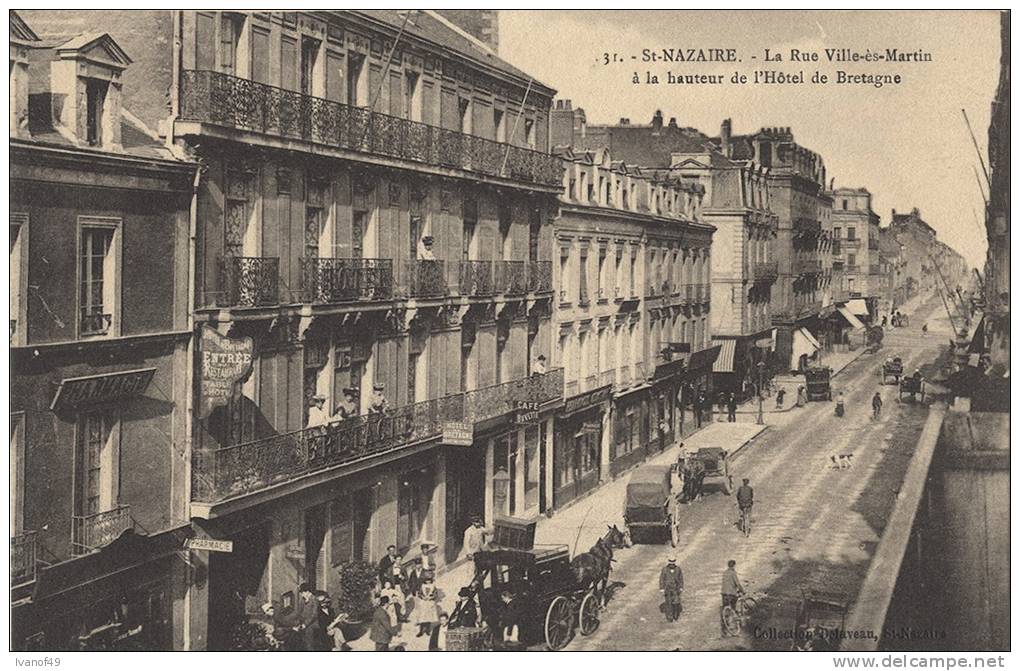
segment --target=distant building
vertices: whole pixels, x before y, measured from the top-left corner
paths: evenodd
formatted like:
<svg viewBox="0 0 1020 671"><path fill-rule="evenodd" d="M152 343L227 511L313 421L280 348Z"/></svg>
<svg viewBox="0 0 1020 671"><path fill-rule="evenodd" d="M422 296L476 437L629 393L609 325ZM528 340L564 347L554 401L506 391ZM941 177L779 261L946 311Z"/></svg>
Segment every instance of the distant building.
<svg viewBox="0 0 1020 671"><path fill-rule="evenodd" d="M842 286L833 288L834 299L844 301L852 298L869 298L875 295L874 285L880 272L878 260L880 217L871 208L872 194L865 188L841 188L828 192L833 202L832 216L833 226L832 254L834 270L842 269Z"/></svg>
<svg viewBox="0 0 1020 671"><path fill-rule="evenodd" d="M937 235L936 231L924 221L918 208L914 208L908 213L898 213L894 208L891 215L890 228L894 236L903 246L905 264L904 268L906 292L909 298L922 292L929 293L935 291L936 279L930 255L936 241Z"/></svg>

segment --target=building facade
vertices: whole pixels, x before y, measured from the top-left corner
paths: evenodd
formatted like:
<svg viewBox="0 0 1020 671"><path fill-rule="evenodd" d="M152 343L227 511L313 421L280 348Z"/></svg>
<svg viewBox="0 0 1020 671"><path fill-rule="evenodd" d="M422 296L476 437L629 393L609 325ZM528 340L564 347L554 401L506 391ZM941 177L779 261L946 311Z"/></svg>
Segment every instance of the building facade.
<svg viewBox="0 0 1020 671"><path fill-rule="evenodd" d="M912 297L920 293L931 293L935 291L936 279L930 254L935 245L937 236L935 230L922 219L919 209L914 208L908 213L899 213L892 209L890 228L897 241L902 245L904 265L904 281L907 296Z"/></svg>
<svg viewBox="0 0 1020 671"><path fill-rule="evenodd" d="M197 165L176 158L129 109L125 79L134 62L108 33L66 33L11 13L10 219L11 361L11 647L16 650L173 649L181 647L188 565L177 555L190 531L187 492L190 417L189 211Z"/></svg>
<svg viewBox="0 0 1020 671"><path fill-rule="evenodd" d="M704 185L706 193L702 215L705 222L714 226L711 280L713 338L720 347L720 353L714 364L714 387L716 392L734 393L741 398L747 398L772 371L772 289L778 278L778 264L774 257L774 248L778 230L778 218L772 210L769 171L750 159L733 160L732 155L731 120L722 121L719 146L707 141L700 152L689 151L672 154L670 171L683 179Z"/></svg>
<svg viewBox="0 0 1020 671"><path fill-rule="evenodd" d="M561 148L566 170L555 231L559 262L554 268L554 280L560 292L554 310L558 341L553 362L564 369L564 406L556 418L553 503L559 507L665 448L699 425L691 406L700 393L711 392L711 366L719 348L713 347L709 312L712 227L699 220L704 186L670 176L667 171L648 171L613 160L607 150L584 151Z"/></svg>
<svg viewBox="0 0 1020 671"><path fill-rule="evenodd" d="M872 195L866 188L838 188L828 193L833 201L832 216L832 253L834 270L842 269L842 285L833 289L834 299L844 301L854 298L869 298L876 295L878 279L881 273L879 261L879 234L880 218L871 208Z"/></svg>

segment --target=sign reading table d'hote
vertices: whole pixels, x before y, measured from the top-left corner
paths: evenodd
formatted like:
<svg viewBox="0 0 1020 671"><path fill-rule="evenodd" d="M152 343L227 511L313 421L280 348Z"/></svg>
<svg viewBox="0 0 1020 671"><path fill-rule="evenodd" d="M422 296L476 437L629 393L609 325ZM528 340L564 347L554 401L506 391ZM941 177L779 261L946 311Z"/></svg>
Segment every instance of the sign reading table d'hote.
<svg viewBox="0 0 1020 671"><path fill-rule="evenodd" d="M223 336L210 326L204 326L201 333L200 345L201 363L201 395L199 409L200 418L206 418L214 408L227 404L233 392L235 383L246 378L252 368L254 344L250 337L234 339Z"/></svg>
<svg viewBox="0 0 1020 671"><path fill-rule="evenodd" d="M51 403L51 410L60 410L90 404L105 403L132 396L138 396L145 392L155 373L155 368L144 369L64 379L62 379Z"/></svg>

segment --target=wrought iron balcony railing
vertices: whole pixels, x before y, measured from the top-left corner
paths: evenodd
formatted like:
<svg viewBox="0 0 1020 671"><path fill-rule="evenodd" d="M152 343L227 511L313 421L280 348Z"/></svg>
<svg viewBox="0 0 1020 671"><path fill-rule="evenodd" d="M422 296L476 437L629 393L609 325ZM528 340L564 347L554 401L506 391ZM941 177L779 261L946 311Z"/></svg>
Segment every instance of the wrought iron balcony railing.
<svg viewBox="0 0 1020 671"><path fill-rule="evenodd" d="M10 571L11 587L31 582L36 579L37 556L37 534L33 530L11 538Z"/></svg>
<svg viewBox="0 0 1020 671"><path fill-rule="evenodd" d="M857 238L852 239L848 238L841 241L843 245L846 249L856 249L861 247L861 239Z"/></svg>
<svg viewBox="0 0 1020 671"><path fill-rule="evenodd" d="M793 220L793 231L804 234L821 234L821 222L818 220L800 217Z"/></svg>
<svg viewBox="0 0 1020 671"><path fill-rule="evenodd" d="M435 438L442 434L444 422L477 422L513 411L522 403L540 403L561 397L563 385L562 369L555 369L543 375L536 375L489 387L350 418L319 427L311 427L237 445L195 452L193 459L193 495L196 501L213 503L253 492L312 473Z"/></svg>
<svg viewBox="0 0 1020 671"><path fill-rule="evenodd" d="M495 266L495 285L497 293L507 295L521 295L527 293L529 289L529 283L528 263L524 261L496 261Z"/></svg>
<svg viewBox="0 0 1020 671"><path fill-rule="evenodd" d="M793 263L794 272L799 275L806 275L817 274L821 272L821 261L818 259L795 259Z"/></svg>
<svg viewBox="0 0 1020 671"><path fill-rule="evenodd" d="M80 334L84 336L107 335L112 324L112 313L103 313L101 308L97 309L90 309L86 308L81 311L80 330Z"/></svg>
<svg viewBox="0 0 1020 671"><path fill-rule="evenodd" d="M343 149L437 166L457 168L480 174L549 186L562 185L563 164L560 158L552 155L383 114L217 72L189 70L181 73L180 120L200 122L283 137L299 139Z"/></svg>
<svg viewBox="0 0 1020 671"><path fill-rule="evenodd" d="M467 260L460 262L459 285L460 294L464 296L481 297L492 296L494 292L493 261Z"/></svg>
<svg viewBox="0 0 1020 671"><path fill-rule="evenodd" d="M536 293L551 293L553 290L552 273L552 261L528 261L528 271L529 291Z"/></svg>
<svg viewBox="0 0 1020 671"><path fill-rule="evenodd" d="M114 509L86 516L73 516L73 524L72 553L76 555L83 555L102 548L116 540L123 533L135 525L130 513L130 507L126 505L119 505Z"/></svg>
<svg viewBox="0 0 1020 671"><path fill-rule="evenodd" d="M254 307L279 305L279 259L271 257L250 257L222 256L220 260L220 274L218 304L224 307Z"/></svg>
<svg viewBox="0 0 1020 671"><path fill-rule="evenodd" d="M397 292L401 297L420 298L435 298L445 296L448 292L445 261L441 260L413 260L404 262L401 267L402 271L397 286Z"/></svg>
<svg viewBox="0 0 1020 671"><path fill-rule="evenodd" d="M753 280L756 282L774 282L778 277L778 262L774 261L756 262L753 267Z"/></svg>
<svg viewBox="0 0 1020 671"><path fill-rule="evenodd" d="M388 300L393 297L394 283L393 260L387 259L302 258L303 294L305 302L316 304L329 304L356 301L367 301Z"/></svg>

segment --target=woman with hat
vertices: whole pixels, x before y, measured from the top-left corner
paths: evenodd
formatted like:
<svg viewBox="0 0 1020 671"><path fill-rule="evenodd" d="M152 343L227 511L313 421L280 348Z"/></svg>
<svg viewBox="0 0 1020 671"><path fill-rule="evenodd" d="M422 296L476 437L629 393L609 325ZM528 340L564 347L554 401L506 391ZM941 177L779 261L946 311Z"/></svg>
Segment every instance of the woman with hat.
<svg viewBox="0 0 1020 671"><path fill-rule="evenodd" d="M417 255L418 253L418 259L424 261L435 261L436 259L432 248L434 240L432 236L427 235L422 237L418 246Z"/></svg>
<svg viewBox="0 0 1020 671"><path fill-rule="evenodd" d="M343 398L337 409L337 416L341 419L347 419L359 415L358 404L356 400L357 396L357 390L351 387L346 387L342 390Z"/></svg>
<svg viewBox="0 0 1020 671"><path fill-rule="evenodd" d="M387 408L387 402L383 393L385 389L385 385L382 383L377 383L373 385L373 392L369 404L369 413L382 414Z"/></svg>
<svg viewBox="0 0 1020 671"><path fill-rule="evenodd" d="M310 400L308 411L306 428L323 427L330 423L330 418L324 407L326 399L324 395L320 393L315 393Z"/></svg>

